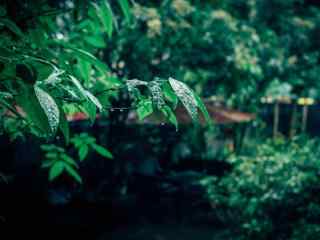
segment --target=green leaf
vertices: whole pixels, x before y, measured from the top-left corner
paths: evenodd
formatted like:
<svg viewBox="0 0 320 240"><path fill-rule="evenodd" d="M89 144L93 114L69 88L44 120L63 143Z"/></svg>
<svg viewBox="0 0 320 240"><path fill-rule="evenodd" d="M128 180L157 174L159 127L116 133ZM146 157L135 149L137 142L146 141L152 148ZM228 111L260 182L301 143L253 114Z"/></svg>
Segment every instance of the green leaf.
<svg viewBox="0 0 320 240"><path fill-rule="evenodd" d="M35 46L43 48L46 46L46 41L48 37L47 33L45 30L44 32L42 28L35 28L31 29L28 29L28 34L27 32L28 39L27 37L28 42Z"/></svg>
<svg viewBox="0 0 320 240"><path fill-rule="evenodd" d="M4 18L1 18L0 21L0 28L1 26L1 25L7 27L10 31L14 33L18 36L22 38L24 38L24 35L20 28L12 21L8 19Z"/></svg>
<svg viewBox="0 0 320 240"><path fill-rule="evenodd" d="M90 25L92 21L90 18L85 18L87 19L82 19L84 20L80 21L78 25L76 25L76 28L80 30L84 29L90 26Z"/></svg>
<svg viewBox="0 0 320 240"><path fill-rule="evenodd" d="M81 49L73 48L75 47L68 46L68 49L74 52L78 57L83 59L83 60L87 61L97 68L103 75L110 71L109 70L107 66L101 61L93 55L92 54Z"/></svg>
<svg viewBox="0 0 320 240"><path fill-rule="evenodd" d="M82 161L87 157L89 150L89 149L88 145L82 145L79 149L79 150L78 152L80 161Z"/></svg>
<svg viewBox="0 0 320 240"><path fill-rule="evenodd" d="M118 2L123 13L127 22L130 23L131 21L131 13L129 4L128 0L118 0Z"/></svg>
<svg viewBox="0 0 320 240"><path fill-rule="evenodd" d="M84 110L84 111L88 116L89 117L92 124L95 122L96 118L97 110L96 112L96 107L93 103L88 101L88 102L83 103L80 107L80 108Z"/></svg>
<svg viewBox="0 0 320 240"><path fill-rule="evenodd" d="M75 76L70 75L70 79L72 82L76 87L79 92L85 97L86 97L86 91L82 85L81 84L79 80L74 77Z"/></svg>
<svg viewBox="0 0 320 240"><path fill-rule="evenodd" d="M148 99L140 101L138 105L137 112L139 119L140 120L142 120L153 113L153 105L151 100Z"/></svg>
<svg viewBox="0 0 320 240"><path fill-rule="evenodd" d="M78 70L80 74L80 75L85 82L89 82L90 81L91 69L91 64L89 62L82 60L84 59L79 58L77 59L78 63Z"/></svg>
<svg viewBox="0 0 320 240"><path fill-rule="evenodd" d="M59 109L53 98L46 92L40 88L36 86L34 88L36 96L37 97L40 104L47 117L50 128L52 133L55 133L59 125L60 114Z"/></svg>
<svg viewBox="0 0 320 240"><path fill-rule="evenodd" d="M14 96L9 92L0 91L0 98L4 98L0 100L2 100L6 98L11 98Z"/></svg>
<svg viewBox="0 0 320 240"><path fill-rule="evenodd" d="M86 89L85 93L87 97L99 110L100 111L102 111L103 108L99 100L92 94L88 91Z"/></svg>
<svg viewBox="0 0 320 240"><path fill-rule="evenodd" d="M56 160L58 157L58 153L56 152L49 152L45 154L45 156L47 159Z"/></svg>
<svg viewBox="0 0 320 240"><path fill-rule="evenodd" d="M92 146L91 147L99 154L107 158L108 158L112 159L113 157L113 156L110 151L109 151L105 148L104 147L99 145L95 143L94 143L90 145Z"/></svg>
<svg viewBox="0 0 320 240"><path fill-rule="evenodd" d="M201 99L198 95L194 93L194 96L196 100L197 105L202 113L207 123L210 125L212 124L212 120L207 109L205 105Z"/></svg>
<svg viewBox="0 0 320 240"><path fill-rule="evenodd" d="M161 112L163 113L170 123L172 123L175 127L177 131L178 129L178 122L176 117L174 113L170 107L166 105L162 108L161 107Z"/></svg>
<svg viewBox="0 0 320 240"><path fill-rule="evenodd" d="M100 111L102 110L102 106L99 100L93 95L88 91L84 89L80 82L74 77L72 76L70 76L71 81L72 81L79 91L85 98L93 103Z"/></svg>
<svg viewBox="0 0 320 240"><path fill-rule="evenodd" d="M63 135L65 140L66 144L68 144L70 140L70 130L68 122L66 117L61 107L59 107L60 111L59 128Z"/></svg>
<svg viewBox="0 0 320 240"><path fill-rule="evenodd" d="M172 88L186 109L194 122L196 122L198 119L197 102L192 91L188 86L183 83L172 78L169 78L169 82Z"/></svg>
<svg viewBox="0 0 320 240"><path fill-rule="evenodd" d="M81 184L82 184L82 179L81 177L75 169L69 165L65 165L65 168L66 172L78 182Z"/></svg>
<svg viewBox="0 0 320 240"><path fill-rule="evenodd" d="M113 27L113 15L112 10L108 2L106 1L105 0L102 4L102 9L104 16L104 20L103 22L106 30L109 37L110 38L112 37Z"/></svg>
<svg viewBox="0 0 320 240"><path fill-rule="evenodd" d="M90 45L96 48L105 48L106 46L106 44L102 36L96 35L92 36L84 36L83 39Z"/></svg>
<svg viewBox="0 0 320 240"><path fill-rule="evenodd" d="M176 107L178 103L178 98L177 96L170 85L167 83L165 83L161 86L163 86L163 93L166 99L172 103L174 108L176 108Z"/></svg>
<svg viewBox="0 0 320 240"><path fill-rule="evenodd" d="M60 155L61 159L62 160L70 165L74 166L74 167L78 168L78 165L75 160L66 154L62 154Z"/></svg>
<svg viewBox="0 0 320 240"><path fill-rule="evenodd" d="M35 94L35 89L31 86L23 84L20 84L20 87L17 96L15 96L15 99L17 103L17 105L21 107L26 114L26 119L37 129L39 134L42 136L50 136L52 133L52 129L50 125L49 124L47 116L42 107L38 99Z"/></svg>
<svg viewBox="0 0 320 240"><path fill-rule="evenodd" d="M47 168L51 167L54 163L56 161L49 159L51 160L48 159L46 160L44 160L41 165L41 168Z"/></svg>
<svg viewBox="0 0 320 240"><path fill-rule="evenodd" d="M50 169L49 174L49 181L52 181L62 174L63 170L65 169L65 165L64 162L60 161L58 161L54 163Z"/></svg>
<svg viewBox="0 0 320 240"><path fill-rule="evenodd" d="M112 10L108 2L109 1L103 1L101 4L101 6L96 5L98 4L93 4L93 5L95 8L98 16L103 26L109 37L113 36L112 35L113 29L113 15Z"/></svg>
<svg viewBox="0 0 320 240"><path fill-rule="evenodd" d="M55 68L53 71L43 82L46 84L54 85L60 82L61 81L60 76L61 75L65 72L64 71L59 69Z"/></svg>
<svg viewBox="0 0 320 240"><path fill-rule="evenodd" d="M47 152L52 151L56 151L56 146L52 144L43 144L42 143L41 148L43 151L49 151Z"/></svg>

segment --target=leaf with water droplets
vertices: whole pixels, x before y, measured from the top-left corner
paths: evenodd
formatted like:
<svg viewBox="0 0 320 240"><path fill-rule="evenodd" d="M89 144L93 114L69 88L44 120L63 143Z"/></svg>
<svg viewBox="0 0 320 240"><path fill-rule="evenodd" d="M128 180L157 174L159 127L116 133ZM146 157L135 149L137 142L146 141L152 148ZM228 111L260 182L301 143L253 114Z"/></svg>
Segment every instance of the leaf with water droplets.
<svg viewBox="0 0 320 240"><path fill-rule="evenodd" d="M170 77L169 80L169 82L172 88L186 109L194 122L198 120L198 114L197 107L198 105L193 93L191 89L185 84L181 82Z"/></svg>
<svg viewBox="0 0 320 240"><path fill-rule="evenodd" d="M60 74L61 76L64 72L65 71L55 68L53 72L47 77L48 78L44 80L44 83L47 84L53 85L58 83L61 82Z"/></svg>
<svg viewBox="0 0 320 240"><path fill-rule="evenodd" d="M79 92L85 97L86 95L85 91L86 91L81 84L78 79L77 79L73 76L70 75L70 78L72 82L76 87Z"/></svg>
<svg viewBox="0 0 320 240"><path fill-rule="evenodd" d="M90 92L86 90L85 89L85 93L88 99L93 103L94 103L94 104L99 110L100 111L104 110L103 109L103 108L99 100Z"/></svg>
<svg viewBox="0 0 320 240"><path fill-rule="evenodd" d="M152 97L152 101L157 108L160 109L165 105L165 103L161 87L160 83L157 81L152 81L148 83L148 87L151 93Z"/></svg>
<svg viewBox="0 0 320 240"><path fill-rule="evenodd" d="M128 88L140 86L146 86L149 84L146 82L141 80L135 79L131 79L133 80L127 80L126 83L128 87Z"/></svg>
<svg viewBox="0 0 320 240"><path fill-rule="evenodd" d="M133 80L128 80L126 81L126 85L128 89L129 94L132 98L136 100L140 98L141 96L140 90L136 87L141 86L147 86L148 84L147 82L136 79L131 79Z"/></svg>
<svg viewBox="0 0 320 240"><path fill-rule="evenodd" d="M100 111L102 110L102 106L99 100L90 92L85 89L84 88L81 84L75 77L71 76L70 77L70 78L73 83L77 88L78 90L83 96L85 98L94 104Z"/></svg>
<svg viewBox="0 0 320 240"><path fill-rule="evenodd" d="M40 105L47 117L50 128L52 133L55 133L59 125L60 114L59 109L56 103L52 97L46 92L40 88L36 86L34 88L36 96L40 104Z"/></svg>

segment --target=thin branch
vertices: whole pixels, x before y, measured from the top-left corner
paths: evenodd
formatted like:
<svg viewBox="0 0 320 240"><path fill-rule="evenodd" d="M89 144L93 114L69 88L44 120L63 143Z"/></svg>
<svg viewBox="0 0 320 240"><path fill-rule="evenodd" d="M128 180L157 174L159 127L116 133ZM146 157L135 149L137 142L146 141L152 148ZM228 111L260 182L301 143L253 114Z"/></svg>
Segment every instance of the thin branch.
<svg viewBox="0 0 320 240"><path fill-rule="evenodd" d="M0 100L0 104L1 104L14 114L19 118L20 118L20 119L25 121L25 118L13 107L9 104L2 100Z"/></svg>

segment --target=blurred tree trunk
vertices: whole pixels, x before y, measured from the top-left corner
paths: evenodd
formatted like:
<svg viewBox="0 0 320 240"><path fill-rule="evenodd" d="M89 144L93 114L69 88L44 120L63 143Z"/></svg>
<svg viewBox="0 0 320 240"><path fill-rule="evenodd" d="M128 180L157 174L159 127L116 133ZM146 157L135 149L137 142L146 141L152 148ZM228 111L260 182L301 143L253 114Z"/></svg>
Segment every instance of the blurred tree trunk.
<svg viewBox="0 0 320 240"><path fill-rule="evenodd" d="M275 139L277 137L278 133L279 123L279 119L280 109L279 102L276 102L274 106L274 112L273 127L273 138Z"/></svg>
<svg viewBox="0 0 320 240"><path fill-rule="evenodd" d="M292 138L293 138L296 133L296 128L297 112L297 105L295 104L294 103L291 117L290 126L290 130L289 137Z"/></svg>

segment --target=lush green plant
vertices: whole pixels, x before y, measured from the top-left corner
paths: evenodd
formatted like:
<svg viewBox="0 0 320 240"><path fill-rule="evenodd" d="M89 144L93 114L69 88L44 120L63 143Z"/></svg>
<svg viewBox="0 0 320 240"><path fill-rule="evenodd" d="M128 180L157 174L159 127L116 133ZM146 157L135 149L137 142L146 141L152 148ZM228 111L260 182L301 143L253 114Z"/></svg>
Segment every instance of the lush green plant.
<svg viewBox="0 0 320 240"><path fill-rule="evenodd" d="M112 36L114 27L124 23L116 18L113 9L117 10L116 5L111 8L111 4L107 1L100 1L96 3L75 2L65 3L62 8L53 7L46 1L38 1L23 4L18 1L16 6L19 11L12 11L9 2L0 7L0 23L1 45L0 62L1 126L2 132L10 133L13 138L28 132L44 138L49 139L60 133L64 135L66 145L70 140L70 133L66 115L75 109L88 115L92 123L95 121L97 112L105 113L111 106L110 102L112 98L118 97L122 90L127 91L132 103L129 107L137 110L139 118L143 119L155 111L159 111L172 123L177 127L177 121L173 112L179 101L185 106L192 119L196 122L198 117L198 107L204 114L209 122L209 116L201 100L183 83L172 78L166 79L158 79L148 82L136 79L132 80L119 79L99 57L103 58L103 50L106 46L107 39ZM52 180L65 170L80 182L80 178L76 173L76 166L61 148L53 146L49 147L44 146L44 150L49 151L48 155L50 164L44 164L50 168L49 180ZM79 151L80 160L85 159L90 147L102 155L110 158L111 154L105 149L96 144L94 138L82 134L71 141ZM126 23L130 23L132 18L128 1L122 0L117 3L125 18Z"/></svg>
<svg viewBox="0 0 320 240"><path fill-rule="evenodd" d="M320 229L318 224L309 224L304 221L303 220L294 231L291 238L293 240L301 240L318 239L320 236Z"/></svg>
<svg viewBox="0 0 320 240"><path fill-rule="evenodd" d="M292 95L300 95L317 97L319 67L316 63L319 55L319 45L316 40L319 33L318 24L320 17L319 10L313 4L303 0L281 1L256 0L248 1L201 1L173 0L154 2L139 0L133 7L133 13L135 17L134 25L130 28L123 28L119 30L119 34L111 41L109 48L114 50L107 55L114 71L124 75L152 80L154 75L161 73L161 76L173 76L191 85L200 95L208 97L215 95L219 95L225 98L228 104L243 110L257 111L260 98L269 93L271 87L279 83L290 86ZM136 49L132 54L131 49Z"/></svg>
<svg viewBox="0 0 320 240"><path fill-rule="evenodd" d="M43 145L41 146L42 150L46 152L45 156L45 160L43 161L42 166L44 168L49 168L49 180L51 181L58 177L60 175L65 171L77 181L80 183L82 182L81 176L76 172L79 167L77 163L72 157L67 154L65 149L54 145Z"/></svg>
<svg viewBox="0 0 320 240"><path fill-rule="evenodd" d="M82 183L81 177L77 171L79 168L78 162L67 153L67 149L57 146L53 144L44 144L40 146L45 153L45 158L42 164L43 168L49 168L49 180L52 181L60 175L65 171L78 182ZM72 137L70 141L73 145L74 149L76 149L78 154L78 158L80 162L85 160L90 151L94 151L100 155L108 159L112 159L113 157L111 153L104 147L96 143L96 139L86 133L82 133L73 137Z"/></svg>
<svg viewBox="0 0 320 240"><path fill-rule="evenodd" d="M85 159L88 154L90 150L90 149L95 151L102 156L109 159L113 158L112 154L106 149L102 146L101 146L96 143L96 139L94 137L90 136L86 133L81 133L81 134L74 136L71 140L71 141L76 149L78 149L79 160L82 161Z"/></svg>
<svg viewBox="0 0 320 240"><path fill-rule="evenodd" d="M313 188L318 185L320 165L319 164L319 142L316 140L307 140L304 138L289 142L283 139L279 139L275 142L268 142L260 145L253 149L251 155L241 156L231 156L228 161L233 165L233 170L227 175L220 180L216 180L209 189L209 193L218 216L221 220L235 227L235 231L240 229L244 234L244 239L253 239L258 237L260 239L280 239L287 238L295 228L299 221L304 220L312 224L315 220L311 213L316 214L319 208L319 197L314 195ZM299 229L295 234L299 235Z"/></svg>

